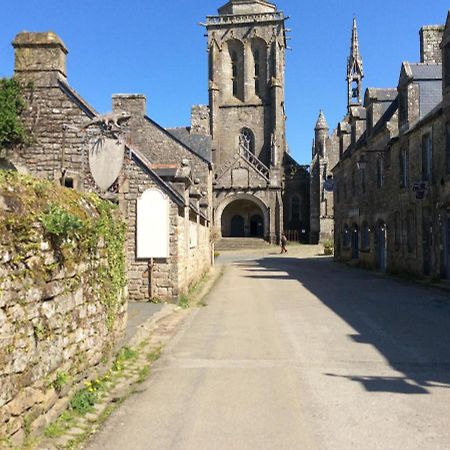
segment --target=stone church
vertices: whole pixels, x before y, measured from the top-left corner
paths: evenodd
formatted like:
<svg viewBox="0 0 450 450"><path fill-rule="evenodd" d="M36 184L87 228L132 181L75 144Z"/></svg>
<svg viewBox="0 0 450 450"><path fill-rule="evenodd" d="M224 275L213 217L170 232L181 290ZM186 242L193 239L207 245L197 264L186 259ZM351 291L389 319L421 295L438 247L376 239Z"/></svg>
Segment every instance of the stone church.
<svg viewBox="0 0 450 450"><path fill-rule="evenodd" d="M275 5L263 0L231 0L218 10L218 15L208 16L204 25L207 31L209 62L209 108L203 108L204 131L211 135L211 156L214 168L213 193L214 224L217 235L224 237L261 237L270 242L277 242L283 230L293 230L307 241L309 229L309 168L298 165L288 153L286 140L285 85L286 17Z"/></svg>
<svg viewBox="0 0 450 450"><path fill-rule="evenodd" d="M311 177L310 194L310 240L311 244L323 243L334 239L334 190L332 170L339 161L340 156L351 142L352 128L356 129L353 135L359 134L367 112L363 106L363 89L362 82L364 77L363 62L360 52L357 26L355 18L353 21L349 56L347 60L347 113L334 130L329 135L329 127L321 110L315 128L315 137L312 152L312 160L310 168Z"/></svg>

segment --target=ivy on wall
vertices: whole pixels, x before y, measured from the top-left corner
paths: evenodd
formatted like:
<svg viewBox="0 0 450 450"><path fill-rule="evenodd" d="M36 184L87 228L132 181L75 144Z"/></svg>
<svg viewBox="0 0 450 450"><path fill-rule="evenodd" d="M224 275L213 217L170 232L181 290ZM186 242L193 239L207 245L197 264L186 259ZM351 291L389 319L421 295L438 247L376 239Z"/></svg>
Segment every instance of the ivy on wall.
<svg viewBox="0 0 450 450"><path fill-rule="evenodd" d="M4 78L0 80L0 149L12 148L17 145L23 144L28 141L28 135L20 117L25 106L25 102L22 93L22 86L17 80L13 79Z"/></svg>
<svg viewBox="0 0 450 450"><path fill-rule="evenodd" d="M35 285L43 285L52 279L53 270L77 271L77 265L88 263L92 269L87 272L88 279L83 281L87 286L87 291L101 302L104 307L106 324L109 329L113 327L120 305L123 300L123 291L126 284L126 266L124 248L126 225L118 216L114 205L101 199L95 194L83 194L48 181L9 171L0 171L0 249L2 254L7 253L11 255L8 265L15 278L32 279ZM42 260L42 247L46 240L49 245L48 251L53 253L56 263L52 265L45 265Z"/></svg>

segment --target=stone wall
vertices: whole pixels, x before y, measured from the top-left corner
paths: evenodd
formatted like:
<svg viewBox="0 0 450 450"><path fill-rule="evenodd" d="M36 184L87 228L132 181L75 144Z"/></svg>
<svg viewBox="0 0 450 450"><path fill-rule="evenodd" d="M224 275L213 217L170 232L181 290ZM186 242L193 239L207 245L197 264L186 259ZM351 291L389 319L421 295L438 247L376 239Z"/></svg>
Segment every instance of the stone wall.
<svg viewBox="0 0 450 450"><path fill-rule="evenodd" d="M2 171L0 175L0 425L0 438L10 439L13 444L20 445L26 434L38 431L59 415L67 406L70 396L83 380L96 377L105 370L109 360L124 330L126 319L125 261L123 254L123 223L114 219L109 205L92 196L84 196L71 190L58 187L52 183Z"/></svg>

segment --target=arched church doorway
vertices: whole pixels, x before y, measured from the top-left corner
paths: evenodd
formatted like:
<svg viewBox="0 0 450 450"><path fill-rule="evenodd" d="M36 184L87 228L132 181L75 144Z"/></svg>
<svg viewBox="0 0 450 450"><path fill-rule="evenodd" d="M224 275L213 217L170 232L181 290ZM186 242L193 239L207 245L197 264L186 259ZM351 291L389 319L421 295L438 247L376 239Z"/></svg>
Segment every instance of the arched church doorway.
<svg viewBox="0 0 450 450"><path fill-rule="evenodd" d="M261 206L255 201L248 199L236 199L227 204L221 214L221 227L222 237L256 237L263 238L265 235L265 231L268 226L265 222L266 221L267 211L263 211Z"/></svg>
<svg viewBox="0 0 450 450"><path fill-rule="evenodd" d="M245 222L244 218L240 215L235 215L231 218L230 229L230 236L233 237L244 237L245 235Z"/></svg>

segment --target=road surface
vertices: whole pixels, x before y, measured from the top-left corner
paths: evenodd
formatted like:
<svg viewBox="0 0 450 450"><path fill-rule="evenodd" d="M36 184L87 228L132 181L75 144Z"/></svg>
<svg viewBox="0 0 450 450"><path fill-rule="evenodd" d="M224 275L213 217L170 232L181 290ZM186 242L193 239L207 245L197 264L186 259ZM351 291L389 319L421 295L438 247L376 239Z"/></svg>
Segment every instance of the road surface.
<svg viewBox="0 0 450 450"><path fill-rule="evenodd" d="M445 292L334 263L328 258L296 258L288 254L230 261L223 276L207 299L207 306L193 312L152 369L149 379L111 417L100 432L88 444L88 449L156 449L160 450L245 449L450 449L450 295Z"/></svg>

